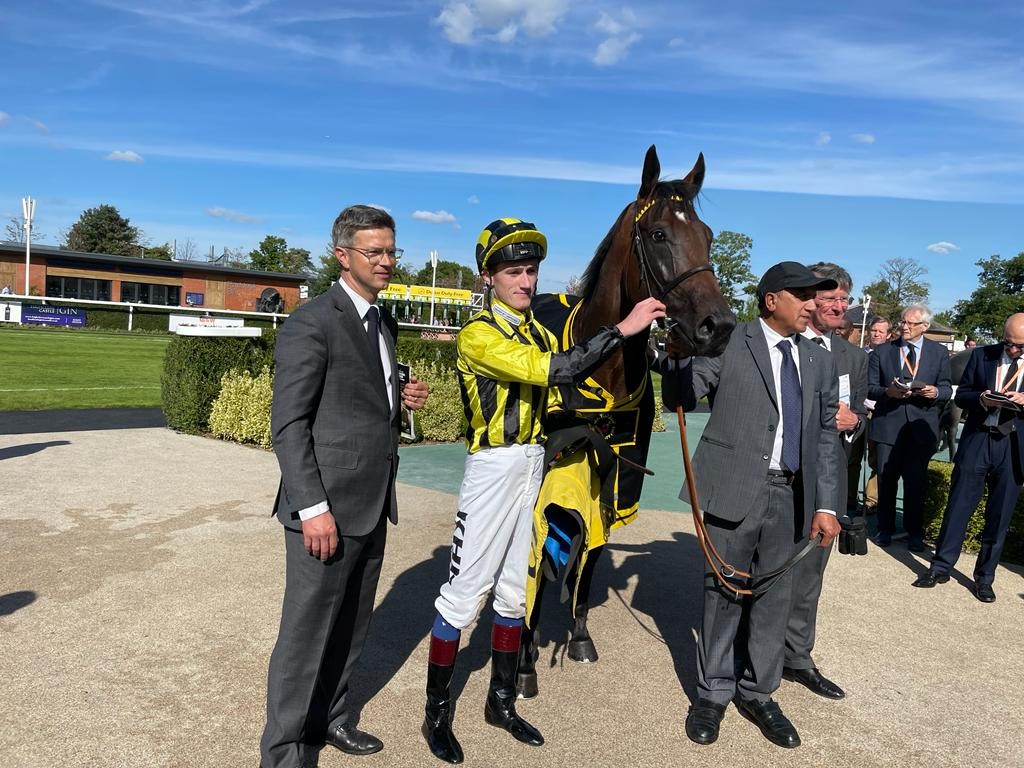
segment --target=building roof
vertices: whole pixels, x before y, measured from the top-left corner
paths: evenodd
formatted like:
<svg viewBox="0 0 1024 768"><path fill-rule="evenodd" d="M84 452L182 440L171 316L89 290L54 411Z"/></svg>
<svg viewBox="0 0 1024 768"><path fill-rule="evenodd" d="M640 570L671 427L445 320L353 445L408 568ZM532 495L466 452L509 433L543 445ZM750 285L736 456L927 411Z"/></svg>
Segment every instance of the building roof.
<svg viewBox="0 0 1024 768"><path fill-rule="evenodd" d="M153 272L157 270L176 273L199 272L240 276L269 278L277 282L282 281L304 283L310 278L305 274L278 273L224 266L208 262L153 259L106 254L78 252L32 243L31 253L47 257L48 261L53 259L95 265L103 264L137 268L141 272ZM25 251L24 243L8 241L0 243L0 253L9 253L23 256Z"/></svg>

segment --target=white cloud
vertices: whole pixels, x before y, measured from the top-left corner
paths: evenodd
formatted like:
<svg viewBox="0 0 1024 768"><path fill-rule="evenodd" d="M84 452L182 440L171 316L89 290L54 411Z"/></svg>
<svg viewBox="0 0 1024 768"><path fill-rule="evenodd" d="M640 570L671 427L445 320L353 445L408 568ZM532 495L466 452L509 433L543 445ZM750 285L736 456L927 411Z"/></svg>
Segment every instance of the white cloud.
<svg viewBox="0 0 1024 768"><path fill-rule="evenodd" d="M876 139L874 135L869 133L855 133L851 135L851 139L855 142L870 145L875 143Z"/></svg>
<svg viewBox="0 0 1024 768"><path fill-rule="evenodd" d="M505 44L515 40L520 30L530 37L545 37L555 32L558 22L568 11L569 0L448 0L435 21L441 25L448 40L459 45L473 45L477 40L477 30L483 37Z"/></svg>
<svg viewBox="0 0 1024 768"><path fill-rule="evenodd" d="M634 30L638 21L632 11L627 8L622 11L620 19L616 19L602 11L595 25L597 30L609 36L599 44L592 59L593 63L599 66L609 66L617 63L624 57L631 46L640 40L640 34Z"/></svg>
<svg viewBox="0 0 1024 768"><path fill-rule="evenodd" d="M4 124L10 120L10 115L5 112L0 112L0 125Z"/></svg>
<svg viewBox="0 0 1024 768"><path fill-rule="evenodd" d="M440 210L435 212L421 210L417 210L412 214L412 218L434 224L441 224L448 223L457 224L456 216L444 210Z"/></svg>
<svg viewBox="0 0 1024 768"><path fill-rule="evenodd" d="M481 202L477 195L470 195L467 199L467 203L473 205L477 205Z"/></svg>
<svg viewBox="0 0 1024 768"><path fill-rule="evenodd" d="M934 243L927 246L927 250L939 254L947 254L953 251L960 250L959 246L953 243L945 241L939 241L941 242Z"/></svg>
<svg viewBox="0 0 1024 768"><path fill-rule="evenodd" d="M822 146L827 145L831 142L832 138L830 133L823 131L818 134L815 143L818 146Z"/></svg>
<svg viewBox="0 0 1024 768"><path fill-rule="evenodd" d="M239 223L260 223L263 221L260 217L221 207L212 207L205 210L208 216L220 218Z"/></svg>
<svg viewBox="0 0 1024 768"><path fill-rule="evenodd" d="M127 150L116 150L109 153L105 158L106 160L131 163L140 163L144 162L143 157L135 151Z"/></svg>
<svg viewBox="0 0 1024 768"><path fill-rule="evenodd" d="M49 127L41 121L37 120L32 120L31 123L34 128L41 133L49 134L50 130Z"/></svg>

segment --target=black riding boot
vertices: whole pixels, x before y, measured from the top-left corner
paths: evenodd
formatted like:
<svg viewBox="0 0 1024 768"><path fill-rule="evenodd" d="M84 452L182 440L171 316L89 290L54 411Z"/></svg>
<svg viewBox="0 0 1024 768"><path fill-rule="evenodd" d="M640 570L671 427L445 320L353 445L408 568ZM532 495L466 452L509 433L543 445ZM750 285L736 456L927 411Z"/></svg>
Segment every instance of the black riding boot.
<svg viewBox="0 0 1024 768"><path fill-rule="evenodd" d="M519 654L521 627L509 627L495 623L492 635L492 671L489 691L484 712L486 722L497 727L503 728L519 741L531 745L538 746L544 743L543 737L537 729L518 715L515 708L516 696L516 676Z"/></svg>
<svg viewBox="0 0 1024 768"><path fill-rule="evenodd" d="M462 763L464 758L462 749L452 730L454 703L450 695L450 685L454 669L454 664L458 641L455 641L455 652L448 648L442 649L441 653L435 653L434 645L447 643L431 636L431 659L440 656L450 658L451 664L428 663L425 715L422 732L433 754L443 761L454 764Z"/></svg>

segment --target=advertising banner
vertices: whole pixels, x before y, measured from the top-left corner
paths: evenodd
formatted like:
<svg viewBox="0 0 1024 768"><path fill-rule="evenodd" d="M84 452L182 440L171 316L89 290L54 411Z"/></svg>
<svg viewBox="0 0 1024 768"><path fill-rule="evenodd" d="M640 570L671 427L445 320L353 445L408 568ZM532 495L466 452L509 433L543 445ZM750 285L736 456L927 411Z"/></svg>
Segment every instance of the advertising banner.
<svg viewBox="0 0 1024 768"><path fill-rule="evenodd" d="M0 322L21 323L21 310L22 306L20 302L6 301L0 301Z"/></svg>
<svg viewBox="0 0 1024 768"><path fill-rule="evenodd" d="M21 310L21 322L26 323L82 327L87 325L87 314L84 308L76 307L28 304L24 304Z"/></svg>
<svg viewBox="0 0 1024 768"><path fill-rule="evenodd" d="M176 332L178 328L182 326L190 327L216 327L220 328L233 327L244 327L244 322L242 318L201 316L188 314L169 314L169 332Z"/></svg>

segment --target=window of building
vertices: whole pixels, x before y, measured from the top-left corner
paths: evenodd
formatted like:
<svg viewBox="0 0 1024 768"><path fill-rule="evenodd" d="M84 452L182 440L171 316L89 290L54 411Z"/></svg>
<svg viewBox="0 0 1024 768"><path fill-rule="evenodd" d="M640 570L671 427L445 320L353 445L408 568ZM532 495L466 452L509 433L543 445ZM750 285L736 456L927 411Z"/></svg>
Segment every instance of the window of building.
<svg viewBox="0 0 1024 768"><path fill-rule="evenodd" d="M180 286L126 282L122 281L121 286L121 301L125 302L171 306L180 306Z"/></svg>
<svg viewBox="0 0 1024 768"><path fill-rule="evenodd" d="M109 301L111 297L111 281L89 278L65 277L48 275L46 279L46 293L47 297Z"/></svg>

